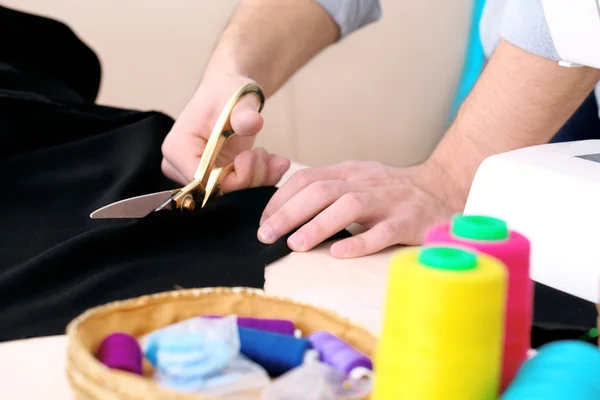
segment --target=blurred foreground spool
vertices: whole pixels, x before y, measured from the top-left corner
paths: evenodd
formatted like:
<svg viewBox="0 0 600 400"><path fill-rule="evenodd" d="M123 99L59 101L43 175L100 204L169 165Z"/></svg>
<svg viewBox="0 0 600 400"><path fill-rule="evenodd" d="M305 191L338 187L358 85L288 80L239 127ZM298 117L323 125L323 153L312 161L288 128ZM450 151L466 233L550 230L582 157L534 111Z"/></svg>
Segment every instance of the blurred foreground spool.
<svg viewBox="0 0 600 400"><path fill-rule="evenodd" d="M469 215L456 215L451 222L432 227L425 235L425 245L441 244L460 245L499 259L507 267L508 277L501 383L499 392L503 392L507 386L511 383L522 364L526 360L528 351L531 346L531 329L533 313L533 282L530 278L530 243L528 239L517 232L509 230L505 221L485 216Z"/></svg>
<svg viewBox="0 0 600 400"><path fill-rule="evenodd" d="M393 399L427 400L431 399L458 400L471 399L486 400L497 399L500 375L505 300L507 280L506 268L500 261L488 256L450 247L429 247L403 250L393 257L390 270L383 328L375 354L374 370L375 374L374 400Z"/></svg>
<svg viewBox="0 0 600 400"><path fill-rule="evenodd" d="M600 399L600 380L598 376L600 372L600 351L596 346L581 341L565 340L547 344L539 348L537 355L525 362L515 379L502 396L501 400L526 400L530 399L557 400L569 399L584 400L595 400Z"/></svg>

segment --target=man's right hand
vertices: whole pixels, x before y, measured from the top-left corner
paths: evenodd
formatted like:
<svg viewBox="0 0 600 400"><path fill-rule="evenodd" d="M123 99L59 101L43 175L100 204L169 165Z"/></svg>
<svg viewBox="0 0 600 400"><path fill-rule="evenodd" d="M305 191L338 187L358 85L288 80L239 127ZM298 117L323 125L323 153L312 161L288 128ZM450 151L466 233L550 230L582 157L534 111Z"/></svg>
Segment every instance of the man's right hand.
<svg viewBox="0 0 600 400"><path fill-rule="evenodd" d="M340 38L340 29L335 20L321 4L313 0L297 0L292 3L275 0L244 0L239 2L206 67L204 77L197 91L178 119L162 145L163 156L162 169L166 176L183 184L191 180L196 169L215 121L229 97L241 86L253 80L260 84L267 98L271 97L291 76L317 54ZM236 171L228 175L222 186L223 192L264 185L275 185L289 166L289 159L269 154L263 149L252 149L255 135L262 129L263 119L257 111L257 100L254 95L250 94L240 100L231 117L232 128L239 134L228 140L218 162L219 167L234 161ZM366 13L360 13L365 24Z"/></svg>
<svg viewBox="0 0 600 400"><path fill-rule="evenodd" d="M209 79L205 78L194 95L177 120L165 140L162 147L163 156L162 171L167 177L184 185L192 180L209 137L220 113L231 95L243 85L252 82L248 77L223 75L216 78ZM231 126L237 134L226 141L217 161L217 166L225 166L233 161L235 170L225 178L222 187L223 193L253 187L275 185L289 168L290 162L287 158L271 154L262 148L252 148L255 137L263 127L263 118L258 111L258 98L253 94L248 94L239 100L232 113L230 120Z"/></svg>

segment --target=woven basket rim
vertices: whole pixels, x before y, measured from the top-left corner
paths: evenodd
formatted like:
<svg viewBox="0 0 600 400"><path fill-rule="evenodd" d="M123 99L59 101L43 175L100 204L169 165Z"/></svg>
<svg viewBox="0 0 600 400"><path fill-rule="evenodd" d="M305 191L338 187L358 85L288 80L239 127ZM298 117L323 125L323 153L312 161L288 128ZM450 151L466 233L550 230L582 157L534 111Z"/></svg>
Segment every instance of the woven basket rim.
<svg viewBox="0 0 600 400"><path fill-rule="evenodd" d="M335 311L303 301L299 301L279 295L271 295L260 289L245 287L219 287L194 288L174 290L145 295L111 302L90 308L73 319L66 327L66 334L68 343L67 350L69 354L76 353L83 363L97 368L100 372L103 384L106 388L115 393L127 395L120 390L122 381L137 381L144 380L144 383L158 391L171 393L179 398L192 398L211 399L206 396L196 397L187 393L180 393L170 389L159 386L156 382L143 377L127 374L121 375L119 371L105 370L103 366L83 344L77 335L79 327L90 318L110 312L116 307L120 309L128 309L139 308L139 303L143 301L145 305L151 305L179 298L195 298L211 294L224 294L266 298L271 301L282 302L309 309L329 318L337 319L355 330L361 330L366 334L376 339L377 337L373 332L362 324L354 322L347 317ZM118 379L114 378L119 375Z"/></svg>

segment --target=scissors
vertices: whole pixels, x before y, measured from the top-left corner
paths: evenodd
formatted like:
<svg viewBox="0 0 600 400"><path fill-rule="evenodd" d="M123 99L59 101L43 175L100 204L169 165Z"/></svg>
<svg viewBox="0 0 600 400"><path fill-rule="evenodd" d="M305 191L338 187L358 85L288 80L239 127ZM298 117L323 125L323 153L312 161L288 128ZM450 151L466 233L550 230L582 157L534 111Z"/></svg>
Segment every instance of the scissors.
<svg viewBox="0 0 600 400"><path fill-rule="evenodd" d="M197 203L201 201L201 209L205 206L209 199L221 196L221 185L226 176L233 171L234 164L215 168L215 163L222 148L228 138L232 137L235 133L230 123L230 116L237 102L245 95L251 93L257 96L259 101L258 112L261 112L264 106L265 96L260 86L254 83L249 83L238 89L227 102L218 118L209 138L192 181L182 188L142 195L118 201L100 208L90 214L90 218L96 219L103 218L142 218L151 213L163 210L193 211Z"/></svg>

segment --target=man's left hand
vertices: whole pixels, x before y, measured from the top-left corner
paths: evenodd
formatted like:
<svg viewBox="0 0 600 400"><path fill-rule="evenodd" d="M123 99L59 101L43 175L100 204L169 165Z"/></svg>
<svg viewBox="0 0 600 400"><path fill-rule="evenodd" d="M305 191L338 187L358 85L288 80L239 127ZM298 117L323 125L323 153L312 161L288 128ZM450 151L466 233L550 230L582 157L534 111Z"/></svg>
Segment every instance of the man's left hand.
<svg viewBox="0 0 600 400"><path fill-rule="evenodd" d="M292 176L275 194L265 208L258 233L258 239L265 243L271 243L287 233L299 228L288 240L288 246L294 251L307 251L355 222L367 229L358 235L333 243L331 253L334 257L345 258L358 257L374 253L396 244L420 245L427 228L434 224L446 221L455 213L461 211L464 204L460 195L452 195L453 183L445 175L442 168L431 163L405 168L392 167L375 162L347 162L327 167L301 170Z"/></svg>

